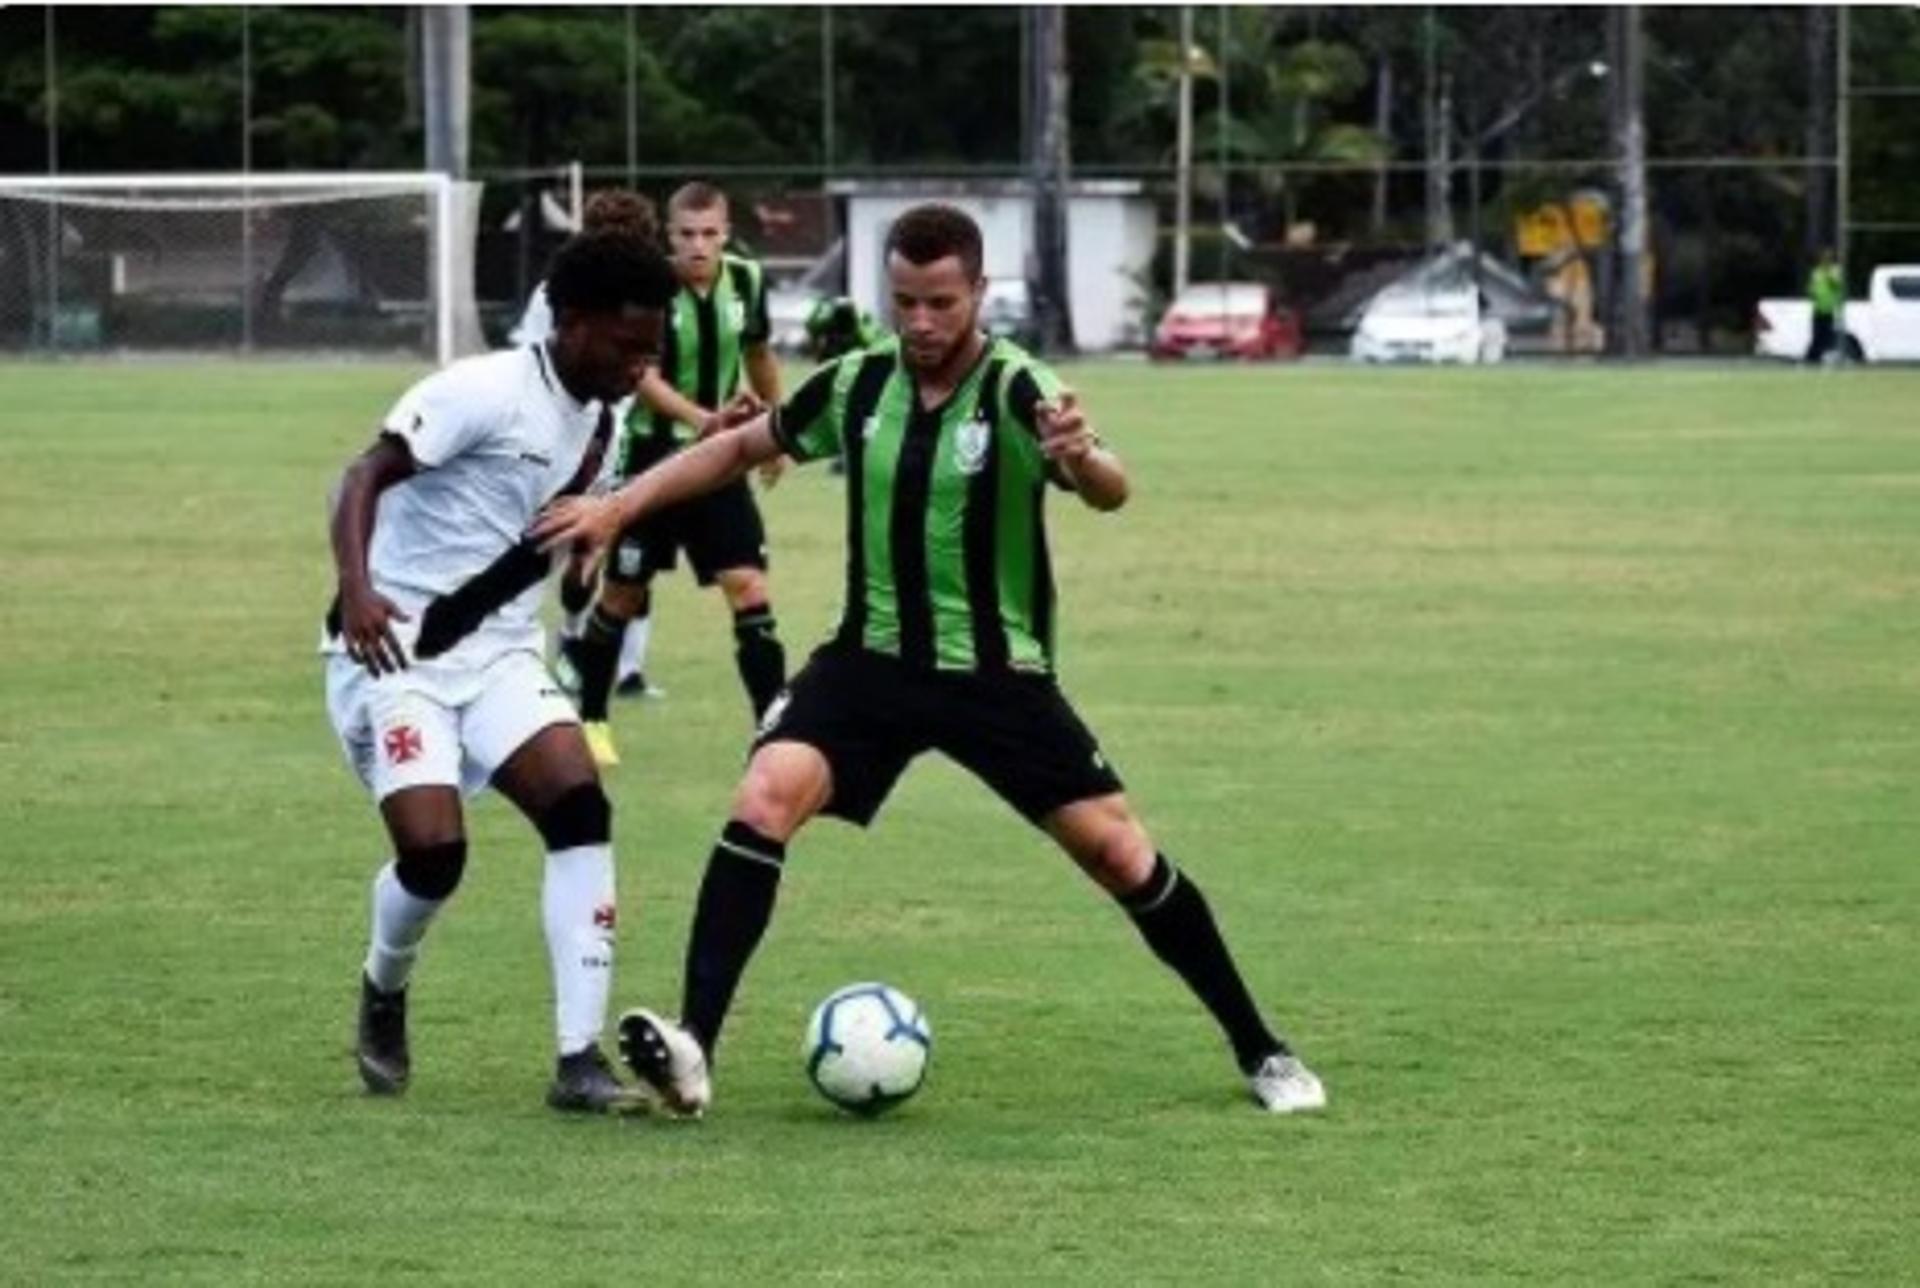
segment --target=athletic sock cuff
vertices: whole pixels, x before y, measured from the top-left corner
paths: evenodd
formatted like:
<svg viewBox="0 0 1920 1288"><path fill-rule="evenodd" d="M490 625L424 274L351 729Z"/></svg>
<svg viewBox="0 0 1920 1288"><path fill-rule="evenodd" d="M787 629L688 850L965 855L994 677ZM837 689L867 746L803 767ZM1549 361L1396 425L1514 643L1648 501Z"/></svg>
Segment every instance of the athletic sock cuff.
<svg viewBox="0 0 1920 1288"><path fill-rule="evenodd" d="M774 615L769 603L735 610L733 614L735 632L742 632L770 627L774 624Z"/></svg>
<svg viewBox="0 0 1920 1288"><path fill-rule="evenodd" d="M771 867L777 870L783 867L786 850L785 843L766 837L748 824L738 821L731 821L725 826L716 848L734 856Z"/></svg>
<svg viewBox="0 0 1920 1288"><path fill-rule="evenodd" d="M1178 870L1164 855L1156 852L1154 867L1145 882L1134 890L1118 897L1121 904L1135 918L1154 912L1171 897L1181 880Z"/></svg>
<svg viewBox="0 0 1920 1288"><path fill-rule="evenodd" d="M626 628L627 623L608 614L602 606L596 604L588 614L584 622L582 634L588 637L594 637L604 640L619 641Z"/></svg>

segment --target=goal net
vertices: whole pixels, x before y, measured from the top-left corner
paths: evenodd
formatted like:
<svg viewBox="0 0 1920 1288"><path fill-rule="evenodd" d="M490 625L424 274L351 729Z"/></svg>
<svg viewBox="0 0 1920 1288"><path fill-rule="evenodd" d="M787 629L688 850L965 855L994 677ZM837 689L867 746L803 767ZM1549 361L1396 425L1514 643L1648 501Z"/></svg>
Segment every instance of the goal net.
<svg viewBox="0 0 1920 1288"><path fill-rule="evenodd" d="M0 176L0 353L80 353L105 351L312 352L412 355L444 362L468 348L462 333L477 333L472 293L473 201L445 174L343 173L267 175L144 175L28 178Z"/></svg>

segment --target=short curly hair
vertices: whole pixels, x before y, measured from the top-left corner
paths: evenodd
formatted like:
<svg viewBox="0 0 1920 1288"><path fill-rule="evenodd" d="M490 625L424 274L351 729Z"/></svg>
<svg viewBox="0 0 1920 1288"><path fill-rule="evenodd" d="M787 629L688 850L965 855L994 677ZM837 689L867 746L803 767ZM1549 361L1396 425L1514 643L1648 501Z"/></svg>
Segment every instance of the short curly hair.
<svg viewBox="0 0 1920 1288"><path fill-rule="evenodd" d="M622 232L652 243L657 240L659 227L657 210L652 200L643 195L624 188L608 188L595 191L585 201L582 218L582 232Z"/></svg>
<svg viewBox="0 0 1920 1288"><path fill-rule="evenodd" d="M891 226L886 239L886 252L899 254L910 263L923 267L949 256L957 256L969 280L979 280L983 265L983 242L979 226L970 215L957 207L942 203L927 203L912 207L900 215Z"/></svg>
<svg viewBox="0 0 1920 1288"><path fill-rule="evenodd" d="M546 279L548 297L556 316L564 312L613 313L628 305L649 309L665 309L679 285L670 263L657 248L624 232L601 231L577 234L562 245L553 258Z"/></svg>

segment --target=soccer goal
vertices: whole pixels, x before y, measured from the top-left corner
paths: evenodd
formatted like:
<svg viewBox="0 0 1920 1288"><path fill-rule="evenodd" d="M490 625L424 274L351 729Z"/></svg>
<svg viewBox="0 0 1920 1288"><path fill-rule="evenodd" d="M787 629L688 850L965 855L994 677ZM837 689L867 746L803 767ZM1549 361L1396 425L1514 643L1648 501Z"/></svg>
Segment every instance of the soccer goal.
<svg viewBox="0 0 1920 1288"><path fill-rule="evenodd" d="M449 176L435 173L250 174L0 177L0 353L66 353L147 351L402 354L448 361L462 348L461 335L474 315L472 203Z"/></svg>

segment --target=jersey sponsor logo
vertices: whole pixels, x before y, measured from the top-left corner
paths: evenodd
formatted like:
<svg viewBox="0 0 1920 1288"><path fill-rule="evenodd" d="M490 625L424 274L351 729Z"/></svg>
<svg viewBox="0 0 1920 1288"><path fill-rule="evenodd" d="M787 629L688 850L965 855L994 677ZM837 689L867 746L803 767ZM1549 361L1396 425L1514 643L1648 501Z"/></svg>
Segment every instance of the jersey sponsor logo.
<svg viewBox="0 0 1920 1288"><path fill-rule="evenodd" d="M385 731L383 738L383 750L389 762L396 765L409 763L421 757L424 753L423 738L419 731L411 725L397 725Z"/></svg>
<svg viewBox="0 0 1920 1288"><path fill-rule="evenodd" d="M524 462L529 462L544 468L551 466L552 462L550 457L532 451L521 451L518 458Z"/></svg>
<svg viewBox="0 0 1920 1288"><path fill-rule="evenodd" d="M964 474L971 475L979 472L985 464L991 433L989 426L977 415L961 424L955 434L954 447L954 462L957 469Z"/></svg>

